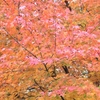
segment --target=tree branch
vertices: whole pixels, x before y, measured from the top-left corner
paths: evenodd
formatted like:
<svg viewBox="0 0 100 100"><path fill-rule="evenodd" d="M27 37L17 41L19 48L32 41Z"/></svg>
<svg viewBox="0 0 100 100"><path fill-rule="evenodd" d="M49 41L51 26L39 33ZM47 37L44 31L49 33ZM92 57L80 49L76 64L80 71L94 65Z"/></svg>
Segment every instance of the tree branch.
<svg viewBox="0 0 100 100"><path fill-rule="evenodd" d="M6 5L10 6L9 5L6 1L7 0L3 0L6 4Z"/></svg>
<svg viewBox="0 0 100 100"><path fill-rule="evenodd" d="M18 44L26 51L30 54L37 59L38 59L38 57L25 47L21 44L20 43L18 40L11 35L9 33L6 29L4 29L7 34ZM44 66L47 72L48 72L48 69L45 63L41 60L41 62Z"/></svg>
<svg viewBox="0 0 100 100"><path fill-rule="evenodd" d="M39 85L35 79L34 78L34 82L40 89L41 90L44 92L44 91L43 87Z"/></svg>

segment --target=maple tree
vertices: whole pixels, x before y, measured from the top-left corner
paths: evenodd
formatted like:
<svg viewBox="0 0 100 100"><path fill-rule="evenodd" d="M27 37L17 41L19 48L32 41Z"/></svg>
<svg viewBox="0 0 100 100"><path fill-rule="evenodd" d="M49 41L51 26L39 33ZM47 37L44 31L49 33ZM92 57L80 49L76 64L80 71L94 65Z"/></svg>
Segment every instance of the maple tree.
<svg viewBox="0 0 100 100"><path fill-rule="evenodd" d="M14 100L36 100L36 98L39 100L66 100L67 97L70 100L75 100L80 98L84 100L88 99L95 100L100 99L100 91L98 87L100 86L100 67L99 69L100 63L100 34L99 36L100 30L100 4L99 6L100 1L90 0L1 0L0 9L0 50L0 81L0 91L1 99Z"/></svg>

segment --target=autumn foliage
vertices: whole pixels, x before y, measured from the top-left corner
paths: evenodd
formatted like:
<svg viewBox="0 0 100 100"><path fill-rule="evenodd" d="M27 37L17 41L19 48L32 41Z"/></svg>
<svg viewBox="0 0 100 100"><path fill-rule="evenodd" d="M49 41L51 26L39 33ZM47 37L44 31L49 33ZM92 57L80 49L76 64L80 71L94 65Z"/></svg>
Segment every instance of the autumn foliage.
<svg viewBox="0 0 100 100"><path fill-rule="evenodd" d="M0 100L99 100L100 98L100 39L100 0L1 0L0 5Z"/></svg>

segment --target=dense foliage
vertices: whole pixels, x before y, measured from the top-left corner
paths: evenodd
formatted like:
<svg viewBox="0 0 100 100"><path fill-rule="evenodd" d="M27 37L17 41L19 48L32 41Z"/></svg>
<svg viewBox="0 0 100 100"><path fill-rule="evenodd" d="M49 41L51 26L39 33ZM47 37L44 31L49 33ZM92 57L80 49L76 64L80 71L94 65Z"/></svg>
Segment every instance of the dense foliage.
<svg viewBox="0 0 100 100"><path fill-rule="evenodd" d="M99 90L100 84L100 0L1 0L0 5L0 92L0 99L3 100L67 100L65 99L72 100L100 100L100 88Z"/></svg>

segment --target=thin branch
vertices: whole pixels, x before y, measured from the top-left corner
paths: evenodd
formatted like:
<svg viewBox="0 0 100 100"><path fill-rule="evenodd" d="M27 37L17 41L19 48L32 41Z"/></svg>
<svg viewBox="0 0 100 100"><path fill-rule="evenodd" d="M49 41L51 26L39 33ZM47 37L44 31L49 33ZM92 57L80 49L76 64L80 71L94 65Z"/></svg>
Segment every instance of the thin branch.
<svg viewBox="0 0 100 100"><path fill-rule="evenodd" d="M42 61L41 61L45 68L48 73L48 69L46 64ZM37 47L40 52L41 59L42 58L43 58L40 48L40 46L37 46ZM36 39L33 37L34 40L37 45ZM32 34L32 33L29 29L30 34Z"/></svg>
<svg viewBox="0 0 100 100"><path fill-rule="evenodd" d="M66 6L71 12L72 10L72 8L70 6L68 1L66 0L65 1Z"/></svg>
<svg viewBox="0 0 100 100"><path fill-rule="evenodd" d="M20 17L20 8L19 10L20 6L20 0L18 3L18 14Z"/></svg>
<svg viewBox="0 0 100 100"><path fill-rule="evenodd" d="M30 51L21 44L20 44L18 40L11 35L5 30L10 37L16 42L25 50L30 54L36 58L38 59L36 55L35 55Z"/></svg>
<svg viewBox="0 0 100 100"><path fill-rule="evenodd" d="M68 66L62 66L63 70L64 69L66 75L67 73L68 75L69 71L67 67Z"/></svg>
<svg viewBox="0 0 100 100"><path fill-rule="evenodd" d="M61 100L65 100L63 96L59 96L61 97Z"/></svg>
<svg viewBox="0 0 100 100"><path fill-rule="evenodd" d="M10 6L9 5L6 1L7 0L3 0L6 4L6 5Z"/></svg>
<svg viewBox="0 0 100 100"><path fill-rule="evenodd" d="M26 51L30 54L37 59L39 58L29 50L26 48L21 44L20 43L16 38L9 34L10 33L6 31L8 30L4 29L9 36L18 44ZM44 66L47 72L48 72L48 69L46 64L41 60L41 62Z"/></svg>
<svg viewBox="0 0 100 100"><path fill-rule="evenodd" d="M44 92L44 91L43 87L39 85L35 79L34 78L34 82L40 89L41 90Z"/></svg>

